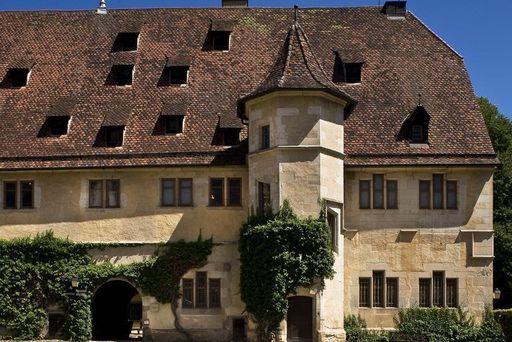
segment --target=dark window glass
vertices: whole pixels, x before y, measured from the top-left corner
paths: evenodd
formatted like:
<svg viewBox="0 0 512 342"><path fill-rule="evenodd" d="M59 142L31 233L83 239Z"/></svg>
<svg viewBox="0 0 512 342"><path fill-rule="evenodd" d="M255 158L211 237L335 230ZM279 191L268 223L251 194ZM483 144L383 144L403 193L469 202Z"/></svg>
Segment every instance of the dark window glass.
<svg viewBox="0 0 512 342"><path fill-rule="evenodd" d="M241 179L237 178L231 178L229 179L228 180L228 205L231 206L241 206Z"/></svg>
<svg viewBox="0 0 512 342"><path fill-rule="evenodd" d="M370 293L371 279L369 278L359 278L359 306L362 307L371 307L370 297Z"/></svg>
<svg viewBox="0 0 512 342"><path fill-rule="evenodd" d="M104 127L105 133L105 143L107 147L119 147L123 145L124 126L106 126L108 127Z"/></svg>
<svg viewBox="0 0 512 342"><path fill-rule="evenodd" d="M209 279L209 307L212 308L220 308L221 306L221 280L219 279Z"/></svg>
<svg viewBox="0 0 512 342"><path fill-rule="evenodd" d="M172 116L166 116L164 117L165 123L165 130L166 134L178 134L183 132L183 128L184 116L180 115L174 115Z"/></svg>
<svg viewBox="0 0 512 342"><path fill-rule="evenodd" d="M386 306L389 307L398 307L398 278L387 278L386 281Z"/></svg>
<svg viewBox="0 0 512 342"><path fill-rule="evenodd" d="M376 307L384 307L384 272L382 271L374 271L373 274L373 306Z"/></svg>
<svg viewBox="0 0 512 342"><path fill-rule="evenodd" d="M384 207L384 175L374 175L373 178L373 208L376 209L383 209Z"/></svg>
<svg viewBox="0 0 512 342"><path fill-rule="evenodd" d="M444 279L444 273L442 272L433 272L433 305L438 307L442 307L445 305L444 300L444 286L445 288Z"/></svg>
<svg viewBox="0 0 512 342"><path fill-rule="evenodd" d="M133 73L134 65L113 65L107 83L108 85L124 86L131 85L133 81Z"/></svg>
<svg viewBox="0 0 512 342"><path fill-rule="evenodd" d="M330 229L331 235L331 247L335 250L337 250L338 245L337 234L337 215L334 214L329 211L327 213L327 222Z"/></svg>
<svg viewBox="0 0 512 342"><path fill-rule="evenodd" d="M106 207L109 208L119 208L120 206L120 181L118 180L107 180L106 183L107 194L106 199Z"/></svg>
<svg viewBox="0 0 512 342"><path fill-rule="evenodd" d="M397 209L398 207L397 195L398 191L397 186L397 181L395 180L387 180L386 185L386 196L387 208L390 209Z"/></svg>
<svg viewBox="0 0 512 342"><path fill-rule="evenodd" d="M188 83L188 79L189 67L187 66L173 66L168 68L169 74L169 80L170 84L175 85L184 85Z"/></svg>
<svg viewBox="0 0 512 342"><path fill-rule="evenodd" d="M4 209L17 209L17 182L6 181L5 183L4 181Z"/></svg>
<svg viewBox="0 0 512 342"><path fill-rule="evenodd" d="M345 68L345 79L346 83L360 83L361 81L361 76L362 64L360 63L346 63L344 64Z"/></svg>
<svg viewBox="0 0 512 342"><path fill-rule="evenodd" d="M49 127L49 131L50 135L55 136L57 136L66 135L68 131L68 125L70 118L69 116L55 116L47 118L47 123Z"/></svg>
<svg viewBox="0 0 512 342"><path fill-rule="evenodd" d="M271 197L270 184L261 182L259 182L258 185L258 211L261 215L262 214L266 213L272 209L271 206Z"/></svg>
<svg viewBox="0 0 512 342"><path fill-rule="evenodd" d="M420 198L419 199L419 205L420 209L430 209L430 197L431 182L429 181L420 180L419 185Z"/></svg>
<svg viewBox="0 0 512 342"><path fill-rule="evenodd" d="M162 179L162 183L161 188L162 186L161 205L164 206L175 206L176 204L176 191L175 186L176 182L175 179Z"/></svg>
<svg viewBox="0 0 512 342"><path fill-rule="evenodd" d="M413 143L422 143L424 142L423 133L423 126L419 125L413 125L412 128L412 135L411 139Z"/></svg>
<svg viewBox="0 0 512 342"><path fill-rule="evenodd" d="M120 33L119 33L114 43L112 48L112 52L127 51L136 51L138 47L138 43L139 33L137 32L122 32Z"/></svg>
<svg viewBox="0 0 512 342"><path fill-rule="evenodd" d="M359 183L359 205L360 209L370 209L370 181L368 180L360 180Z"/></svg>
<svg viewBox="0 0 512 342"><path fill-rule="evenodd" d="M444 175L440 174L434 174L433 177L433 208L436 209L443 209L444 207Z"/></svg>
<svg viewBox="0 0 512 342"><path fill-rule="evenodd" d="M32 181L21 181L20 183L21 199L20 208L25 209L29 209L34 207L33 198L34 200L34 182Z"/></svg>
<svg viewBox="0 0 512 342"><path fill-rule="evenodd" d="M223 137L223 145L227 146L231 146L238 145L240 142L240 130L238 129L223 129L222 133Z"/></svg>
<svg viewBox="0 0 512 342"><path fill-rule="evenodd" d="M13 69L9 69L7 73L3 82L2 82L6 87L17 88L23 87L27 86L28 82L28 76L30 72L30 70L25 68L11 68Z"/></svg>
<svg viewBox="0 0 512 342"><path fill-rule="evenodd" d="M420 279L419 282L419 306L422 307L431 307L431 279Z"/></svg>
<svg viewBox="0 0 512 342"><path fill-rule="evenodd" d="M449 307L457 307L458 305L458 279L446 279L446 305Z"/></svg>
<svg viewBox="0 0 512 342"><path fill-rule="evenodd" d="M231 32L219 31L214 31L216 32L212 32L213 44L213 50L218 51L228 51L230 48L230 38Z"/></svg>
<svg viewBox="0 0 512 342"><path fill-rule="evenodd" d="M268 125L261 127L261 149L266 149L270 148L270 126Z"/></svg>
<svg viewBox="0 0 512 342"><path fill-rule="evenodd" d="M182 307L185 308L193 308L194 306L194 294L193 296L194 288L194 280L192 279L183 279L182 282L182 292L183 290L182 299Z"/></svg>
<svg viewBox="0 0 512 342"><path fill-rule="evenodd" d="M457 209L457 181L447 181L446 184L447 197L446 201L447 209Z"/></svg>
<svg viewBox="0 0 512 342"><path fill-rule="evenodd" d="M211 179L210 180L210 200L209 205L212 206L223 206L224 204L224 179L222 178L213 178Z"/></svg>
<svg viewBox="0 0 512 342"><path fill-rule="evenodd" d="M179 205L182 206L192 206L193 204L193 183L192 179L179 179Z"/></svg>
<svg viewBox="0 0 512 342"><path fill-rule="evenodd" d="M103 206L103 181L101 180L93 180L89 181L89 207L92 208L102 208Z"/></svg>
<svg viewBox="0 0 512 342"><path fill-rule="evenodd" d="M207 306L207 273L205 272L197 272L196 275L196 303L195 307L198 308L206 308Z"/></svg>

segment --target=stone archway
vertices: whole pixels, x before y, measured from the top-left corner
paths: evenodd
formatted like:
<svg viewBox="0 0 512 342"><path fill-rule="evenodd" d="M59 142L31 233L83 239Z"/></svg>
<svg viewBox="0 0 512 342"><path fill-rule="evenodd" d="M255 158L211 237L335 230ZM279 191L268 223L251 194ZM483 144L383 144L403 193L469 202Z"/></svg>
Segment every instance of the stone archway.
<svg viewBox="0 0 512 342"><path fill-rule="evenodd" d="M313 298L304 296L288 297L289 306L287 316L287 342L313 342Z"/></svg>
<svg viewBox="0 0 512 342"><path fill-rule="evenodd" d="M126 281L120 280L112 280L101 285L96 291L93 297L92 306L93 330L93 339L98 341L127 340L136 340L141 337L142 321L142 302L141 297L136 288Z"/></svg>

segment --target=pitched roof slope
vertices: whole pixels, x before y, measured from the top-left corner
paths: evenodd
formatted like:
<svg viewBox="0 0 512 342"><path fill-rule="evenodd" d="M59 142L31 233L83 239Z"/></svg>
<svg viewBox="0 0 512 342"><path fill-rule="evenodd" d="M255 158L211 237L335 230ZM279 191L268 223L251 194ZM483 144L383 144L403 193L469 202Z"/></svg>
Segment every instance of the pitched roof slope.
<svg viewBox="0 0 512 342"><path fill-rule="evenodd" d="M219 125L244 127L237 115L237 101L262 86L280 58L293 15L293 9L167 9L111 10L105 15L98 15L94 11L0 12L0 78L20 61L34 62L28 86L23 89L0 88L0 169L180 165L241 164L245 163L246 143L234 148L215 145L214 138ZM299 30L294 30L288 69L283 79L288 84L301 84L303 75L318 77L324 85L349 93L359 103L345 122L345 151L348 165L366 165L374 163L427 164L439 159L444 163L481 164L493 161L494 153L462 59L409 13L404 20L388 20L377 7L360 8L301 9L300 24L308 38ZM401 124L415 107L418 93L422 94L424 105L431 117L428 149L416 150L395 138ZM358 85L328 83L335 60L335 51L355 51L364 58L363 81ZM153 134L157 120L166 105L183 103L186 98L186 120L183 134L171 136ZM126 122L124 145L117 148L94 147L95 139L106 117L112 115ZM234 21L230 52L205 51L204 45L213 19ZM159 81L167 62L183 56L191 61L188 86L184 87L161 87ZM59 138L37 136L48 115L58 106L69 108L71 117L69 133ZM132 87L116 87L104 85L113 64L127 59L135 64ZM140 31L138 52L111 52L117 33ZM314 61L306 71L300 58ZM73 106L62 106L69 98L74 98ZM305 45L308 50L296 51ZM243 127L242 138L247 134Z"/></svg>

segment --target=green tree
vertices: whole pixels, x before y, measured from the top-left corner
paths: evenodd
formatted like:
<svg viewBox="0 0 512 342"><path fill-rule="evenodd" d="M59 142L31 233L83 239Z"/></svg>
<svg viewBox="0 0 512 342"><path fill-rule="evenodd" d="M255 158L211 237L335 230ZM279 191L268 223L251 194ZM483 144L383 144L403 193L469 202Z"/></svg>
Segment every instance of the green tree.
<svg viewBox="0 0 512 342"><path fill-rule="evenodd" d="M498 108L494 105L486 98L480 97L478 101L486 123L493 146L502 164L496 171L494 177L494 228L496 232L495 246L494 279L495 286L499 288L502 292L502 298L497 306L512 306L512 260L509 255L512 255L512 121L499 112Z"/></svg>

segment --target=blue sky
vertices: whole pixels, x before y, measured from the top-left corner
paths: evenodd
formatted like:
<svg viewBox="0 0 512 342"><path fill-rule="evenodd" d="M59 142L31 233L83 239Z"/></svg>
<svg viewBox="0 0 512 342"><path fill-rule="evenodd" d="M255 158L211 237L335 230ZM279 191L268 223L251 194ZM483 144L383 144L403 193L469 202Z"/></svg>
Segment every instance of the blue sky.
<svg viewBox="0 0 512 342"><path fill-rule="evenodd" d="M512 29L512 0L408 0L408 9L413 12L464 57L474 85L476 94L480 96L486 96L505 114L512 117ZM91 9L97 6L99 0L0 0L0 10L61 9ZM250 0L250 7L292 7L295 3L302 7L345 6L361 6L382 4L384 0ZM109 8L171 7L218 7L222 0L106 0Z"/></svg>

